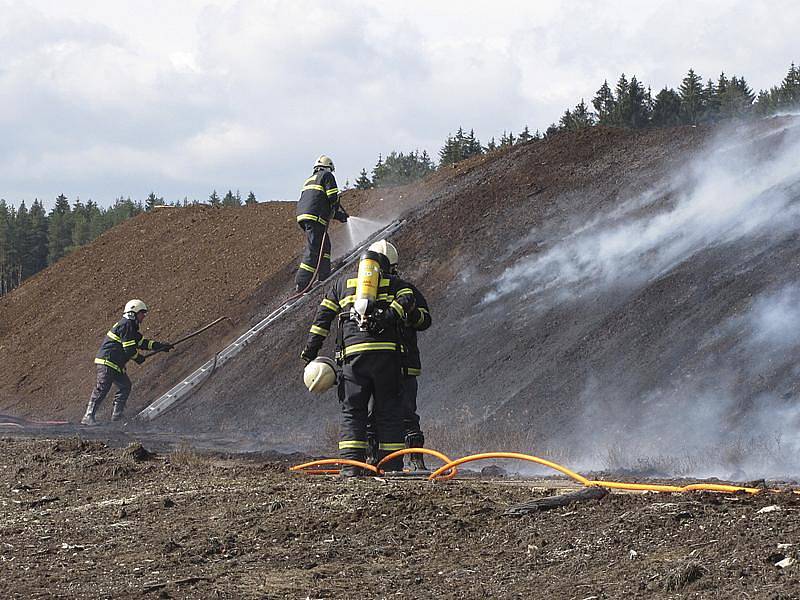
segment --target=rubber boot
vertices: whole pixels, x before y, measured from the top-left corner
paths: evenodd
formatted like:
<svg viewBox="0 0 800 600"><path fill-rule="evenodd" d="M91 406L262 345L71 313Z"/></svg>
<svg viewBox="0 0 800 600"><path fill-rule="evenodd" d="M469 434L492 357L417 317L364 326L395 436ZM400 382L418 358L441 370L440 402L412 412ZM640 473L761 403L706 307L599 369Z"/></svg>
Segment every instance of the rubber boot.
<svg viewBox="0 0 800 600"><path fill-rule="evenodd" d="M414 470L419 471L426 471L428 470L425 464L423 456L425 456L421 453L413 453L409 455L412 466Z"/></svg>
<svg viewBox="0 0 800 600"><path fill-rule="evenodd" d="M342 465L339 476L343 478L362 477L367 475L367 473L363 468L350 465ZM364 462L366 461L366 453L363 451L352 451L352 450L342 454L342 458Z"/></svg>
<svg viewBox="0 0 800 600"><path fill-rule="evenodd" d="M368 434L367 439L367 455L366 462L371 465L376 466L379 460L378 453L378 443L377 439L374 435Z"/></svg>
<svg viewBox="0 0 800 600"><path fill-rule="evenodd" d="M125 405L124 403L113 402L113 409L111 417L111 421L119 421L123 419L123 416Z"/></svg>
<svg viewBox="0 0 800 600"><path fill-rule="evenodd" d="M86 426L96 426L97 424L95 418L96 404L90 401L87 407L86 412L82 419L81 418L80 424Z"/></svg>
<svg viewBox="0 0 800 600"><path fill-rule="evenodd" d="M403 456L398 457L394 458L390 461L383 463L381 469L385 472L392 472L403 471ZM378 453L379 460L392 453L384 450L380 450Z"/></svg>
<svg viewBox="0 0 800 600"><path fill-rule="evenodd" d="M424 447L424 435L420 432L406 434L405 443L407 448L419 448ZM414 470L420 471L421 470L427 470L422 453L413 453L409 455L411 464Z"/></svg>

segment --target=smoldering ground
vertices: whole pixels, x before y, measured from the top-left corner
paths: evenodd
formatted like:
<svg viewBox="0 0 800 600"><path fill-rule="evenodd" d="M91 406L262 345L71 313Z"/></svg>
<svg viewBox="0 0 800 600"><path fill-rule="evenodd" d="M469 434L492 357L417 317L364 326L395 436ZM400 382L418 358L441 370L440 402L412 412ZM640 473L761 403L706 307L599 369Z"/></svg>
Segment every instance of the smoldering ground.
<svg viewBox="0 0 800 600"><path fill-rule="evenodd" d="M614 312L636 305L637 297L660 290L671 299L661 313L643 310L639 316L653 321L636 325L655 339L650 349L610 343L603 346L610 354L590 361L583 375L583 389L564 444L570 447L573 466L590 469L628 469L650 474L756 477L799 474L800 386L796 385L800 355L799 263L788 259L800 222L800 130L795 121L778 121L756 133L747 126L729 128L663 181L654 181L647 191L611 205L604 213L553 239L542 238L533 252L506 269L486 290L476 314L493 314L528 327L541 327L557 311L592 312L585 320L621 319ZM636 353L653 354L642 361L631 356ZM586 332L576 326L575 339Z"/></svg>

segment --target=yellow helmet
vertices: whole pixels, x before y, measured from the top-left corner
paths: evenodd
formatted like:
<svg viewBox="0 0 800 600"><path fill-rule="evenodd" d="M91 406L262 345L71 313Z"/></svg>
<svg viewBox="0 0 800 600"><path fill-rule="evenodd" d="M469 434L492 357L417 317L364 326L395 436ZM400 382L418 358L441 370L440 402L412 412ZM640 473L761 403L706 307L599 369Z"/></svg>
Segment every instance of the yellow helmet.
<svg viewBox="0 0 800 600"><path fill-rule="evenodd" d="M390 266L397 266L399 258L397 250L395 246L387 240L383 239L372 243L367 250L369 250L386 256L389 262Z"/></svg>
<svg viewBox="0 0 800 600"><path fill-rule="evenodd" d="M124 310L124 314L131 313L137 313L141 311L147 312L148 308L146 304L141 300L137 299L131 299L125 306Z"/></svg>
<svg viewBox="0 0 800 600"><path fill-rule="evenodd" d="M328 168L332 171L336 171L335 170L334 164L331 158L325 155L321 155L316 161L314 168Z"/></svg>
<svg viewBox="0 0 800 600"><path fill-rule="evenodd" d="M335 362L331 358L325 357L318 357L307 364L304 370L303 378L307 389L313 393L319 394L323 393L335 385L337 381L336 366Z"/></svg>

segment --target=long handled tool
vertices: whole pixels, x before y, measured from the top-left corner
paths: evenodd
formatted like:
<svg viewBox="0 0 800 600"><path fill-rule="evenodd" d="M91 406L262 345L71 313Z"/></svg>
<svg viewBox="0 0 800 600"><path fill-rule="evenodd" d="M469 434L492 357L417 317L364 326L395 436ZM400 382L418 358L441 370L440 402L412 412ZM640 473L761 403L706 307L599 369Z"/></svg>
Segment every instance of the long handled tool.
<svg viewBox="0 0 800 600"><path fill-rule="evenodd" d="M212 322L189 334L181 338L176 341L171 343L172 346L176 346L202 333L217 324L224 320L230 320L230 318L226 316L222 316ZM147 356L151 356L159 352L163 352L165 350L156 350L146 355Z"/></svg>

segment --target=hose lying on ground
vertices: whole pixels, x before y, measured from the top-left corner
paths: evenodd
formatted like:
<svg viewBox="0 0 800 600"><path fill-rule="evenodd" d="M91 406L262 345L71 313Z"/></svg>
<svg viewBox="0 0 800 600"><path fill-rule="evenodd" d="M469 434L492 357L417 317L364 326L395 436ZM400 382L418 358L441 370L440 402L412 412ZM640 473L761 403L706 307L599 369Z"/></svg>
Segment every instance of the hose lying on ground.
<svg viewBox="0 0 800 600"><path fill-rule="evenodd" d="M444 465L433 471L428 477L429 482L439 479L452 479L455 475L457 466L470 462L486 459L512 459L523 460L543 465L560 472L585 487L601 487L632 491L675 492L706 491L728 493L744 492L752 495L764 492L778 493L788 491L782 490L731 485L726 484L696 483L683 486L659 484L648 484L629 482L618 482L598 480L591 480L559 464L531 455L512 452L492 452L471 455L452 461L443 454L427 448L406 448L390 454L380 461L376 467L361 462L344 459L325 459L294 466L289 470L310 474L336 473L333 469L324 470L310 469L314 466L336 464L350 464L361 467L380 475L384 474L380 466L396 457L412 453L422 453L432 455L444 461ZM795 494L800 495L800 490L790 490Z"/></svg>

